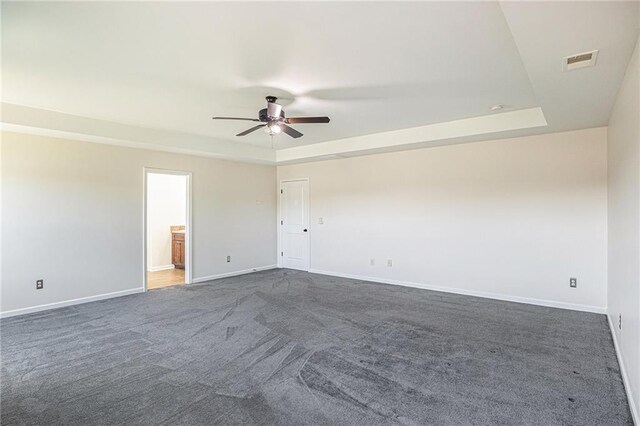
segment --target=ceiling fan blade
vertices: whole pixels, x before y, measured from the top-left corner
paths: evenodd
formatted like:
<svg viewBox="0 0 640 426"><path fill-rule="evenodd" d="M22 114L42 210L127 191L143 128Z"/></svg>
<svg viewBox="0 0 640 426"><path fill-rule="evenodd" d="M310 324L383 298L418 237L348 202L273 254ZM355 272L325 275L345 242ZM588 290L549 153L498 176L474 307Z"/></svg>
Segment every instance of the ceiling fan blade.
<svg viewBox="0 0 640 426"><path fill-rule="evenodd" d="M303 134L292 128L284 124L280 124L281 127L283 132L294 138L298 138L302 136L303 136Z"/></svg>
<svg viewBox="0 0 640 426"><path fill-rule="evenodd" d="M247 118L229 117L212 117L212 119L217 120L234 120L253 121L258 122L261 120L257 119Z"/></svg>
<svg viewBox="0 0 640 426"><path fill-rule="evenodd" d="M266 126L265 124L260 124L262 125L258 125L244 131L236 135L237 136L244 136L257 130Z"/></svg>
<svg viewBox="0 0 640 426"><path fill-rule="evenodd" d="M286 117L285 122L289 124L295 124L316 123L327 123L330 121L329 117L290 117L292 118L287 118Z"/></svg>

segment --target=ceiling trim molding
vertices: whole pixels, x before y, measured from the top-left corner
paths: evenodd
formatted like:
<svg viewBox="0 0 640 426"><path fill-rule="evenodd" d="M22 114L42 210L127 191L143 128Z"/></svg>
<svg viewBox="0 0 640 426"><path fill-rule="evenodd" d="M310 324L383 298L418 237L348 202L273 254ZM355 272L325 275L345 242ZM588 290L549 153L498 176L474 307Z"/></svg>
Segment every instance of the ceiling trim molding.
<svg viewBox="0 0 640 426"><path fill-rule="evenodd" d="M84 134L27 126L11 124L2 122L0 125L0 130L4 132L18 133L62 139L93 143L97 143L130 148L194 156L257 164L270 165L275 164L273 160L262 160L222 154L211 152L161 145L138 142L130 140L120 139Z"/></svg>
<svg viewBox="0 0 640 426"><path fill-rule="evenodd" d="M3 103L2 118L0 126L1 131L29 134L157 151L260 164L279 165L326 159L347 157L422 148L480 140L484 138L517 130L545 127L547 123L541 108L538 107L446 122L307 145L274 151L225 141L218 141L199 135L178 134L166 131L142 128L28 107Z"/></svg>
<svg viewBox="0 0 640 426"><path fill-rule="evenodd" d="M275 164L275 151L249 145L218 140L204 136L138 127L112 122L8 103L2 103L1 130L6 131L30 134L135 148L215 158L236 161L265 164Z"/></svg>
<svg viewBox="0 0 640 426"><path fill-rule="evenodd" d="M541 107L520 110L445 122L399 130L336 140L280 150L276 152L276 164L284 164L300 161L335 157L361 155L396 150L412 149L433 146L435 142L504 132L546 126L548 125Z"/></svg>

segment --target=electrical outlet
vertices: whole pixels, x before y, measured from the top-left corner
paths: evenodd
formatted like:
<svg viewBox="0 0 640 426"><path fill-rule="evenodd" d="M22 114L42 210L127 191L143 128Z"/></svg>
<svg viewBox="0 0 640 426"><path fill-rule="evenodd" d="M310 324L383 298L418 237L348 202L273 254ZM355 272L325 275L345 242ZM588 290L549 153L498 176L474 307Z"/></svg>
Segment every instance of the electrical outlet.
<svg viewBox="0 0 640 426"><path fill-rule="evenodd" d="M36 281L36 289L43 289L43 287L44 283L42 279Z"/></svg>
<svg viewBox="0 0 640 426"><path fill-rule="evenodd" d="M371 258L370 260L370 264L371 266L375 266L375 259Z"/></svg>
<svg viewBox="0 0 640 426"><path fill-rule="evenodd" d="M576 288L577 286L577 278L570 278L570 287L572 288Z"/></svg>
<svg viewBox="0 0 640 426"><path fill-rule="evenodd" d="M325 224L324 223L323 217L319 217L318 220L318 224L323 225L321 224Z"/></svg>
<svg viewBox="0 0 640 426"><path fill-rule="evenodd" d="M230 263L231 261L231 257L229 254L227 257L227 263Z"/></svg>
<svg viewBox="0 0 640 426"><path fill-rule="evenodd" d="M388 259L387 261L387 265L388 267L392 267L393 265L392 259Z"/></svg>
<svg viewBox="0 0 640 426"><path fill-rule="evenodd" d="M618 324L620 331L622 328L622 316L623 315L619 314L619 319Z"/></svg>

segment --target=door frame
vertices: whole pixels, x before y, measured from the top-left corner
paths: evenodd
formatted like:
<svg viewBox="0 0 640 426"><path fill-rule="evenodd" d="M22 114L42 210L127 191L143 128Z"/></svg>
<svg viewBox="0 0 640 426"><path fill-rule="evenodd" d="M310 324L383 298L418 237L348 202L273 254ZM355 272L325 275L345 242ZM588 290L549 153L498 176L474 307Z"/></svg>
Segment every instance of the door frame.
<svg viewBox="0 0 640 426"><path fill-rule="evenodd" d="M177 175L186 177L186 207L185 240L185 284L192 284L192 172L184 171L144 167L143 170L143 267L143 290L147 292L147 276L148 260L147 255L148 251L147 244L147 203L148 181L148 175L151 174Z"/></svg>
<svg viewBox="0 0 640 426"><path fill-rule="evenodd" d="M279 268L283 268L283 258L281 254L283 252L282 237L283 224L282 213L282 197L283 183L302 181L306 181L308 190L307 193L307 213L306 211L309 233L308 231L307 246L307 252L308 264L307 271L311 270L311 237L310 206L310 181L309 177L302 177L300 178L292 178L282 179L279 181L278 192L278 206L277 225L278 229L277 254L277 265Z"/></svg>

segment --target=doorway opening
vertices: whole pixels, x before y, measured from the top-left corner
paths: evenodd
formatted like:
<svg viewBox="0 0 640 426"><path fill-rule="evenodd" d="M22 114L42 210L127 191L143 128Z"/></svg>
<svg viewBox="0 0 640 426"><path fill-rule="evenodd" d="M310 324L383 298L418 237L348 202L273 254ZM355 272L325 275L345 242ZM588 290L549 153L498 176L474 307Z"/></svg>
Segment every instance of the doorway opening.
<svg viewBox="0 0 640 426"><path fill-rule="evenodd" d="M144 225L145 234L144 261L145 290L149 290L190 283L191 279L190 243L191 239L190 200L190 173L145 168Z"/></svg>

